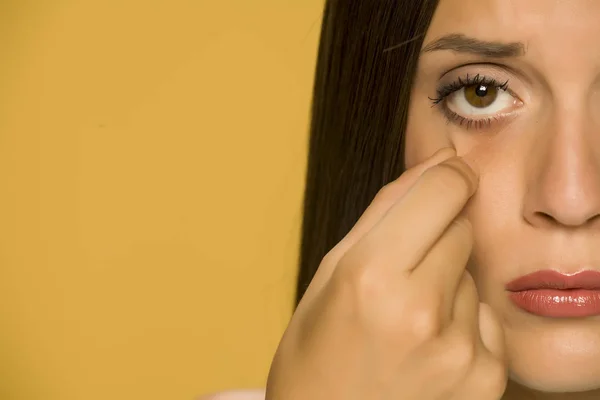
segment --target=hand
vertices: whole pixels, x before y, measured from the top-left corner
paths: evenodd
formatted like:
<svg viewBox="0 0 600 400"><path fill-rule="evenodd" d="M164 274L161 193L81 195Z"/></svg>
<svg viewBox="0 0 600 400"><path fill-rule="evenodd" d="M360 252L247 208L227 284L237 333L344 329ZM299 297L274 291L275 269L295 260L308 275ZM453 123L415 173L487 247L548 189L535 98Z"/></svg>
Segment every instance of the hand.
<svg viewBox="0 0 600 400"><path fill-rule="evenodd" d="M267 400L470 400L496 400L501 398L507 383L503 331L498 319L488 305L480 303L473 279L465 268L473 245L471 225L460 213L477 188L478 176L452 149L441 149L429 159L405 172L401 177L382 188L355 226L323 259L315 276L292 318L275 355L267 383Z"/></svg>

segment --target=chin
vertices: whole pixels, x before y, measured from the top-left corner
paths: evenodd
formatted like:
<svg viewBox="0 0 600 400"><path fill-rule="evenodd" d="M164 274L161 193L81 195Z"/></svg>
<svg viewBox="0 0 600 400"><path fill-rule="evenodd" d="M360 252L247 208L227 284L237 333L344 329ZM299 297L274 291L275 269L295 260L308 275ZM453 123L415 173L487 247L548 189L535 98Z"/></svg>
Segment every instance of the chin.
<svg viewBox="0 0 600 400"><path fill-rule="evenodd" d="M554 319L542 318L533 320L528 323L506 328L506 341L510 380L528 388L543 392L582 392L600 389L600 319Z"/></svg>

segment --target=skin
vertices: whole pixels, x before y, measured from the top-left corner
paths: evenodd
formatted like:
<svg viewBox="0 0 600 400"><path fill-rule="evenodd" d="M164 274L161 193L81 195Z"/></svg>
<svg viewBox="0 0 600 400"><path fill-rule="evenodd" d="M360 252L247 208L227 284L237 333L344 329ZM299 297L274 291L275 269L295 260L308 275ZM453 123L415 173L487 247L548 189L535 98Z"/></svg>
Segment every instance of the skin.
<svg viewBox="0 0 600 400"><path fill-rule="evenodd" d="M447 50L422 53L412 95L406 137L406 165L409 171L382 191L347 237L326 257L282 340L269 380L272 399L288 390L299 398L355 398L359 399L410 398L412 387L423 388L418 379L444 386L460 364L464 352L452 353L448 332L458 325L474 349L464 373L454 380L446 398L440 390L431 390L431 398L583 400L600 398L600 317L581 319L535 317L516 308L506 296L504 285L517 277L546 268L572 274L584 268L600 270L600 90L600 2L592 0L441 0L424 42L425 46L446 34L462 34L479 40L524 43L525 53L517 57L493 58ZM437 87L467 76L486 75L508 85L509 92L500 92L501 109L490 114L470 115L472 119L498 117L496 121L479 129L447 121L443 106L461 114L460 94L451 95L432 108ZM437 313L439 334L427 334L400 341L397 337L406 338L405 326L415 326L420 316L405 310L403 320L395 319L394 311L418 299L425 303L433 292L446 296L438 306L452 305L453 319ZM429 246L425 262L409 265L410 250L398 248L406 221L414 213L424 222L409 232L424 242L437 238L446 245ZM463 222L445 232L430 221L445 215ZM463 204L452 212L450 205L435 204L426 187L435 188L446 203ZM401 202L417 186L421 196L410 209ZM474 194L451 197L466 182L474 180ZM432 162L430 156L443 148L455 149L458 159L447 153ZM351 352L367 343L383 343L385 348L369 346L370 354ZM341 281L357 289L352 296L339 291ZM388 265L403 269L409 278L402 281ZM330 383L319 386L319 378L339 382L339 388ZM502 379L506 385L503 396L495 394ZM341 315L352 310L352 327ZM440 363L448 363L442 375L435 375ZM350 302L365 312L356 316L356 308L345 308ZM369 362L365 370L349 368ZM413 398L430 399L420 391ZM469 253L468 261L462 259L465 248ZM456 313L466 317L457 322ZM378 378L369 382L369 373ZM456 282L444 287L441 282ZM365 389L363 398L356 394Z"/></svg>
<svg viewBox="0 0 600 400"><path fill-rule="evenodd" d="M600 34L600 2L589 0L441 0L424 43L453 32L483 40L525 43L526 55L504 59L492 59L445 50L422 54L412 97L406 141L406 163L408 167L420 162L436 149L450 145L480 172L479 188L466 210L476 238L468 268L476 282L480 298L498 312L504 326L511 381L504 399L584 399L600 397L600 319L552 319L533 316L514 308L504 293L504 284L520 276L540 269L555 268L568 274L585 267L600 270L600 125L600 47L596 44ZM448 123L438 106L432 108L427 96L434 97L440 77L445 71L468 63L474 64L456 69L441 79L445 82L467 75L490 75L502 82L506 81L521 102L517 105L507 104L502 113L514 115L483 130ZM583 392L570 394L544 394L539 392ZM501 67L491 68L489 62L497 63Z"/></svg>

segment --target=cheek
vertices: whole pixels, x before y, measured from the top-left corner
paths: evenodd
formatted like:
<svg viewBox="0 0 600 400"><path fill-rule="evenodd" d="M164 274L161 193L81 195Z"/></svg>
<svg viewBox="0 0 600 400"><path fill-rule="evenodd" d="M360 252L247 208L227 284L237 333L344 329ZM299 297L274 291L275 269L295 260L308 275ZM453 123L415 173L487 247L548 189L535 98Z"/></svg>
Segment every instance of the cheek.
<svg viewBox="0 0 600 400"><path fill-rule="evenodd" d="M521 214L523 191L523 185L517 168L506 168L507 159L493 153L489 154L495 159L495 163L487 162L480 167L485 171L480 175L479 187L476 193L470 200L464 210L473 227L474 243L468 268L475 280L481 295L485 298L497 290L497 283L505 281L506 277L507 266L513 267L519 263L519 254L516 250L522 248L524 236L521 227Z"/></svg>
<svg viewBox="0 0 600 400"><path fill-rule="evenodd" d="M505 135L501 132L484 132L473 130L468 131L448 122L429 107L422 106L411 108L408 121L405 140L405 165L407 169L420 163L442 148L447 147L454 148L460 157L483 177L488 174L488 170L493 169L500 164L506 166L506 162L511 162L510 158L506 160L499 160L499 155L515 152L509 135Z"/></svg>
<svg viewBox="0 0 600 400"><path fill-rule="evenodd" d="M466 131L449 123L428 106L421 105L410 110L405 141L405 159L407 169L418 164L443 147L452 147L473 168L478 171L480 184L478 190L463 209L462 214L468 217L473 225L475 240L472 258L469 263L468 268L480 285L500 272L496 264L506 256L502 249L511 248L505 240L514 237L514 232L509 232L517 221L519 205L518 196L520 186L518 180L518 167L515 163L514 144L508 137L500 132L492 134L472 130Z"/></svg>

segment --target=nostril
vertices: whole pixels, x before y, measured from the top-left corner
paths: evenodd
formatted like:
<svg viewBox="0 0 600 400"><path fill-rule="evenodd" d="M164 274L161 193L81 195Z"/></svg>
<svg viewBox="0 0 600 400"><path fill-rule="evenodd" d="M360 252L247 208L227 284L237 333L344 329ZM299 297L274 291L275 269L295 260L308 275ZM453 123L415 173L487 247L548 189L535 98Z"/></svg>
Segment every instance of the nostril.
<svg viewBox="0 0 600 400"><path fill-rule="evenodd" d="M543 212L535 212L533 217L537 219L539 223L543 223L545 225L554 225L558 223L558 221L551 215L547 213Z"/></svg>
<svg viewBox="0 0 600 400"><path fill-rule="evenodd" d="M600 214L594 214L588 217L572 215L568 216L566 215L560 216L563 218L558 218L549 213L538 211L532 214L529 220L531 224L543 227L561 226L566 227L600 226Z"/></svg>
<svg viewBox="0 0 600 400"><path fill-rule="evenodd" d="M600 225L600 214L596 214L589 219L588 223L591 225L596 226Z"/></svg>

